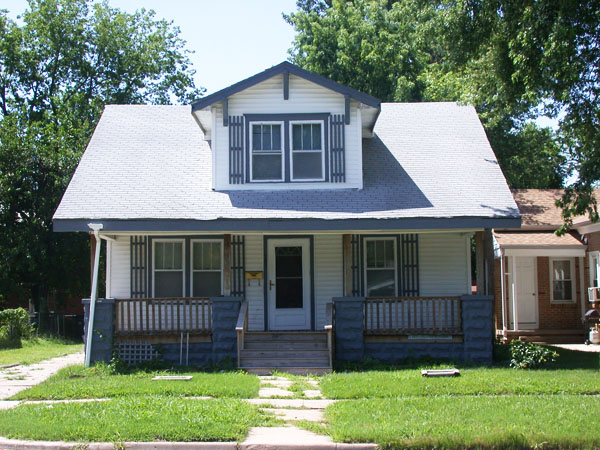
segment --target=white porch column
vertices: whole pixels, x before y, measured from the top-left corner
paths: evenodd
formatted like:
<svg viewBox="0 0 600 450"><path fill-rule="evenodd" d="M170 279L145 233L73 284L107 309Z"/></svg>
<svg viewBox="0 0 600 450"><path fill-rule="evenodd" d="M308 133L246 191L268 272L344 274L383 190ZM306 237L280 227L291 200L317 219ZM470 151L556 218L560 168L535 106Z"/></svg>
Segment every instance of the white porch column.
<svg viewBox="0 0 600 450"><path fill-rule="evenodd" d="M103 228L102 224L87 224L93 231L95 238L96 247L95 248L92 284L90 299L90 307L85 348L85 366L89 368L91 360L91 353L94 322L95 309L97 297L97 291L101 245L101 240L98 232Z"/></svg>
<svg viewBox="0 0 600 450"><path fill-rule="evenodd" d="M507 314L508 308L506 294L506 282L505 278L506 274L505 272L504 253L501 249L500 254L500 258L501 292L502 322L503 336L506 337L507 335L507 330L508 326L507 321Z"/></svg>
<svg viewBox="0 0 600 450"><path fill-rule="evenodd" d="M585 315L586 309L585 305L587 298L585 287L585 276L584 257L579 257L579 261L580 295L580 299L581 317L583 321Z"/></svg>
<svg viewBox="0 0 600 450"><path fill-rule="evenodd" d="M518 319L517 298L517 291L516 287L517 283L516 260L516 256L512 256L512 297L513 319L513 330L516 331L519 329L518 324Z"/></svg>

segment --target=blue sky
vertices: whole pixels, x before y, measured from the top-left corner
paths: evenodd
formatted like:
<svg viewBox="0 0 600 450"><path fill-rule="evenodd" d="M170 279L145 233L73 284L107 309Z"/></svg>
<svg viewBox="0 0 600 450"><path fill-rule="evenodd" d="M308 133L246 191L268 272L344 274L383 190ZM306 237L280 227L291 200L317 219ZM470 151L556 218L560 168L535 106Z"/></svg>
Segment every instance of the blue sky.
<svg viewBox="0 0 600 450"><path fill-rule="evenodd" d="M187 48L196 52L191 57L196 73L195 79L197 86L205 87L208 94L219 90L287 59L294 33L293 28L282 19L282 12L288 13L295 10L295 0L121 0L108 0L111 6L130 12L143 8L155 10L158 18L173 20L174 24L180 27L182 38L187 41ZM10 11L13 18L24 11L28 5L27 0L4 0L1 7Z"/></svg>

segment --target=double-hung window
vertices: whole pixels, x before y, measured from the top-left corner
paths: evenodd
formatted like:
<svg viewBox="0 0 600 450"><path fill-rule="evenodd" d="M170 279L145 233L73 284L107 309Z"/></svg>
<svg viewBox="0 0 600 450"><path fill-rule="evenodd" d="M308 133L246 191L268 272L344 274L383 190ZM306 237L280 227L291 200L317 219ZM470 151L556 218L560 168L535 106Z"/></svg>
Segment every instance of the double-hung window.
<svg viewBox="0 0 600 450"><path fill-rule="evenodd" d="M153 241L153 293L155 298L176 297L184 297L184 249L183 240L170 240L157 240Z"/></svg>
<svg viewBox="0 0 600 450"><path fill-rule="evenodd" d="M192 248L191 287L192 297L205 297L218 296L222 294L223 278L223 250L221 241L206 241L192 241Z"/></svg>
<svg viewBox="0 0 600 450"><path fill-rule="evenodd" d="M324 126L323 122L291 122L291 181L323 181L325 178L324 163Z"/></svg>
<svg viewBox="0 0 600 450"><path fill-rule="evenodd" d="M554 303L571 303L575 302L574 287L574 261L571 257L567 259L550 259L551 281L551 301Z"/></svg>
<svg viewBox="0 0 600 450"><path fill-rule="evenodd" d="M365 291L367 297L384 297L397 295L397 272L396 249L396 238L367 238L365 241L365 283L366 287Z"/></svg>
<svg viewBox="0 0 600 450"><path fill-rule="evenodd" d="M283 122L251 122L250 148L251 158L251 181L260 181L264 182L284 180L283 127Z"/></svg>

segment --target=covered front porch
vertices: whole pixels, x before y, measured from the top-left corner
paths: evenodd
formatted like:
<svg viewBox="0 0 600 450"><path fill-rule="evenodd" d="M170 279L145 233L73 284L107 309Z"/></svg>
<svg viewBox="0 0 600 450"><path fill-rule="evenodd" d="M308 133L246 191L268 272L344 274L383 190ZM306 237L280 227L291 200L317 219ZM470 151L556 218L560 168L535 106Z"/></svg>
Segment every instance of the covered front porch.
<svg viewBox="0 0 600 450"><path fill-rule="evenodd" d="M583 326L583 317L587 309L587 292L585 288L585 263L586 245L573 234L558 237L551 231L495 231L497 284L495 305L496 319L496 335L504 340L519 339L537 342L556 343L572 343L584 341L586 332Z"/></svg>
<svg viewBox="0 0 600 450"><path fill-rule="evenodd" d="M255 371L301 369L305 372L331 370L334 360L359 359L367 355L392 361L409 356L433 356L489 361L491 357L491 299L471 294L471 237L476 233L478 243L484 243L483 231L455 230L449 231L343 233L333 232L287 234L282 233L198 234L188 233L114 234L102 236L107 242L106 251L107 300L98 301L97 306L109 314L99 322L111 324L102 335L111 336L112 344L122 358L132 364L157 357L178 365L207 365L228 359L233 366ZM490 335L478 337L477 354L467 352L473 327ZM477 249L481 273L491 273L483 248ZM490 280L479 280L478 289L482 295L491 289ZM347 340L349 327L362 337ZM476 302L479 312L475 314L472 307Z"/></svg>

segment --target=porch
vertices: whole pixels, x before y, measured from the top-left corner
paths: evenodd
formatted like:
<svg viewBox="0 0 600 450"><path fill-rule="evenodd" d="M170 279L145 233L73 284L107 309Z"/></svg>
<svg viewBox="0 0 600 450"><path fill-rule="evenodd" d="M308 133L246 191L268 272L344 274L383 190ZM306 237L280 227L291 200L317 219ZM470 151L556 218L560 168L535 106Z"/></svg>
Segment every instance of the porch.
<svg viewBox="0 0 600 450"><path fill-rule="evenodd" d="M332 370L334 360L358 360L366 356L392 361L408 357L426 356L487 363L491 362L491 323L492 315L491 298L482 296L463 296L459 297L389 297L381 298L345 297L333 298L326 308L325 324L321 330L309 331L248 331L248 302L236 297L141 299L98 299L96 307L97 324L92 345L92 361L111 359L113 349L117 350L121 358L132 364L157 358L175 365L203 366L228 360L237 367L256 373L269 373L276 369L296 373L324 373ZM84 301L87 319L89 312L89 301Z"/></svg>

